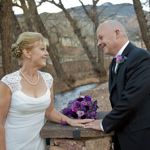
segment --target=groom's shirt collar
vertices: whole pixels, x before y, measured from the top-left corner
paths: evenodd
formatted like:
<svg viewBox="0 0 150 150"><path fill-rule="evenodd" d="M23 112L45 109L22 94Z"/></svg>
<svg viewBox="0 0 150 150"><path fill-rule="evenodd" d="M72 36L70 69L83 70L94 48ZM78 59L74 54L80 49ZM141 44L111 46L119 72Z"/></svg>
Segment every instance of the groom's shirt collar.
<svg viewBox="0 0 150 150"><path fill-rule="evenodd" d="M114 58L119 55L122 55L123 52L126 47L129 43L129 41L127 41L118 52Z"/></svg>

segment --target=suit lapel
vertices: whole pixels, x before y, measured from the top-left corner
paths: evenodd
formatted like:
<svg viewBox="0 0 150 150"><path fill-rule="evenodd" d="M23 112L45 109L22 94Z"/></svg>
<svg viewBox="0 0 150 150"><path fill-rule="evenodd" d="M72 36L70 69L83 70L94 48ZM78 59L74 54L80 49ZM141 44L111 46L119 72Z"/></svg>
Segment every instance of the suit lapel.
<svg viewBox="0 0 150 150"><path fill-rule="evenodd" d="M110 89L110 93L114 87L116 83L116 74L113 73L111 76L113 77L111 77L112 79L110 81L110 86L109 84Z"/></svg>
<svg viewBox="0 0 150 150"><path fill-rule="evenodd" d="M109 90L110 92L112 88L115 82L114 83L115 77L115 73L113 71L113 66L114 68L113 64L114 66L113 62L114 64L113 60L112 60L109 70Z"/></svg>
<svg viewBox="0 0 150 150"><path fill-rule="evenodd" d="M112 92L112 91L114 88L116 84L117 80L116 81L118 74L117 74L112 73L111 68L112 70L112 65L111 63L109 70L110 75L109 76L109 86L110 96ZM126 57L128 57L129 52L132 50L133 46L130 42L124 50L122 54L123 55ZM119 69L120 69L122 68L118 68L118 72L119 73L120 70ZM121 65L120 67L122 67Z"/></svg>
<svg viewBox="0 0 150 150"><path fill-rule="evenodd" d="M111 87L113 79L112 74L112 62L109 67L109 91L111 91Z"/></svg>

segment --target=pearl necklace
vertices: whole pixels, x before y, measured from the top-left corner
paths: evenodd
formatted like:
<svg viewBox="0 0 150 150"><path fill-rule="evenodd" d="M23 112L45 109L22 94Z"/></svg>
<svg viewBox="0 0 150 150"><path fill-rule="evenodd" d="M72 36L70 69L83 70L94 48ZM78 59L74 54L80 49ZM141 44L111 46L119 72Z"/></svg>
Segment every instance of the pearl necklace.
<svg viewBox="0 0 150 150"><path fill-rule="evenodd" d="M20 68L20 73L23 78L24 78L26 82L33 86L36 86L38 84L39 80L39 72L38 74L37 81L34 82L27 78L23 72L22 72Z"/></svg>

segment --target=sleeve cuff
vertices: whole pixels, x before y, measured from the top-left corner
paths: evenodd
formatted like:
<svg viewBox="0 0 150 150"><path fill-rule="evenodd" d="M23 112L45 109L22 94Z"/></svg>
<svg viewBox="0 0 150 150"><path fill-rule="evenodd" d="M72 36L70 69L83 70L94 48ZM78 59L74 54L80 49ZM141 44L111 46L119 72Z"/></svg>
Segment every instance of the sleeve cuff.
<svg viewBox="0 0 150 150"><path fill-rule="evenodd" d="M103 132L104 130L102 123L102 120L100 120L100 128Z"/></svg>

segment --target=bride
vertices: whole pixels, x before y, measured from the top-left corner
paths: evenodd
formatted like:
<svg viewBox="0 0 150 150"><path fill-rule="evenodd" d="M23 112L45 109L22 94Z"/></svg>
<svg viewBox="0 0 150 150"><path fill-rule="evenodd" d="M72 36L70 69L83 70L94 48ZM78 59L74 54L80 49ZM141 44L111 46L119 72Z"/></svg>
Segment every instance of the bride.
<svg viewBox="0 0 150 150"><path fill-rule="evenodd" d="M46 62L49 55L46 48L48 45L48 40L39 33L35 32L23 32L19 37L15 44L13 44L12 49L13 54L21 63L21 68L14 72L6 75L1 79L0 86L0 150L45 150L45 141L40 137L39 133L44 124L46 120L50 120L59 123L65 122L71 126L75 126L84 127L84 124L94 120L90 119L79 120L71 119L64 115L54 109L53 81L51 74L44 72L38 70L46 66Z"/></svg>

